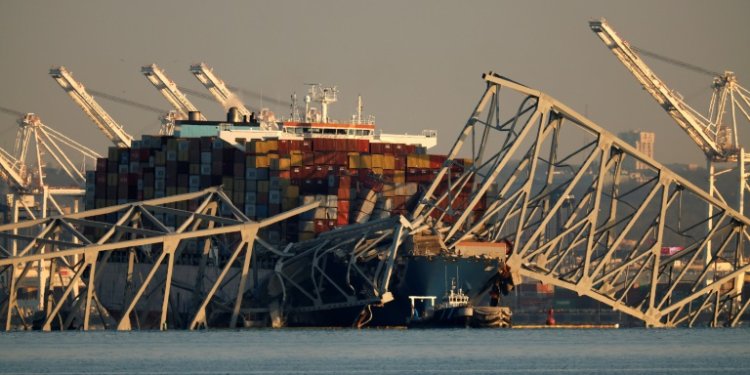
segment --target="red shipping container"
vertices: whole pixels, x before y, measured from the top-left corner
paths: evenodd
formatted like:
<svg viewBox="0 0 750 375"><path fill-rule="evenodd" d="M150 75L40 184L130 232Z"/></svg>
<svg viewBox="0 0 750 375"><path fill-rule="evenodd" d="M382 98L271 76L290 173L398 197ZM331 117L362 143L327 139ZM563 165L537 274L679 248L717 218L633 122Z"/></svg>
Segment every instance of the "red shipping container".
<svg viewBox="0 0 750 375"><path fill-rule="evenodd" d="M303 164L305 166L311 166L315 165L315 154L312 152L305 152L302 154Z"/></svg>
<svg viewBox="0 0 750 375"><path fill-rule="evenodd" d="M349 176L348 176L343 175L339 176L339 187L342 188L348 189L351 188L351 177Z"/></svg>
<svg viewBox="0 0 750 375"><path fill-rule="evenodd" d="M322 233L330 230L329 223L329 221L324 219L316 219L314 220L315 232L317 234Z"/></svg>
<svg viewBox="0 0 750 375"><path fill-rule="evenodd" d="M335 151L335 144L330 141L334 141L332 139L322 138L317 138L313 139L312 147L313 151Z"/></svg>
<svg viewBox="0 0 750 375"><path fill-rule="evenodd" d="M402 209L406 209L406 203L407 201L405 196L394 196L392 200L393 204L393 208L401 210Z"/></svg>
<svg viewBox="0 0 750 375"><path fill-rule="evenodd" d="M370 153L375 154L382 154L382 143L370 143Z"/></svg>
<svg viewBox="0 0 750 375"><path fill-rule="evenodd" d="M299 151L307 152L311 152L313 151L313 147L312 140L301 140L299 146Z"/></svg>
<svg viewBox="0 0 750 375"><path fill-rule="evenodd" d="M383 143L382 146L384 155L385 154L393 154L394 152L394 148L392 144L388 143Z"/></svg>
<svg viewBox="0 0 750 375"><path fill-rule="evenodd" d="M393 147L393 153L396 155L400 156L404 156L408 153L405 146L401 144L394 144Z"/></svg>
<svg viewBox="0 0 750 375"><path fill-rule="evenodd" d="M323 179L327 177L328 171L326 167L324 166L315 166L313 172L312 177L318 179Z"/></svg>
<svg viewBox="0 0 750 375"><path fill-rule="evenodd" d="M365 139L358 139L357 141L356 139L357 149L354 151L365 153L369 152L370 144L369 140Z"/></svg>
<svg viewBox="0 0 750 375"><path fill-rule="evenodd" d="M291 140L286 140L280 139L278 142L278 151L280 155L288 155L291 149Z"/></svg>
<svg viewBox="0 0 750 375"><path fill-rule="evenodd" d="M335 165L340 166L344 166L348 165L348 154L345 152L339 152L335 153Z"/></svg>
<svg viewBox="0 0 750 375"><path fill-rule="evenodd" d="M432 169L438 169L442 168L443 163L446 161L447 157L443 155L429 155L429 167Z"/></svg>
<svg viewBox="0 0 750 375"><path fill-rule="evenodd" d="M343 213L339 210L336 222L337 226L345 226L349 224L349 213L347 212Z"/></svg>
<svg viewBox="0 0 750 375"><path fill-rule="evenodd" d="M285 171L279 171L279 178L289 180L287 179L291 179L291 172L287 170Z"/></svg>
<svg viewBox="0 0 750 375"><path fill-rule="evenodd" d="M301 167L292 167L290 171L291 173L291 178L294 179L304 179L302 171L304 169Z"/></svg>
<svg viewBox="0 0 750 375"><path fill-rule="evenodd" d="M403 156L395 156L394 159L394 166L396 170L404 171L406 168L406 158Z"/></svg>
<svg viewBox="0 0 750 375"><path fill-rule="evenodd" d="M302 178L304 179L308 179L313 178L313 177L315 173L315 167L313 166L306 166L302 167Z"/></svg>
<svg viewBox="0 0 750 375"><path fill-rule="evenodd" d="M337 203L337 213L339 218L343 215L348 215L350 211L351 205L349 200L345 200L339 199Z"/></svg>
<svg viewBox="0 0 750 375"><path fill-rule="evenodd" d="M370 169L356 169L359 181L362 182L363 182L370 179L370 174L371 176L372 172Z"/></svg>
<svg viewBox="0 0 750 375"><path fill-rule="evenodd" d="M357 147L356 144L356 140L354 139L346 139L341 142L342 144L343 142L346 146L344 151L349 152L355 152Z"/></svg>
<svg viewBox="0 0 750 375"><path fill-rule="evenodd" d="M353 197L351 188L345 188L341 186L339 186L336 191L335 193L340 200L349 200Z"/></svg>

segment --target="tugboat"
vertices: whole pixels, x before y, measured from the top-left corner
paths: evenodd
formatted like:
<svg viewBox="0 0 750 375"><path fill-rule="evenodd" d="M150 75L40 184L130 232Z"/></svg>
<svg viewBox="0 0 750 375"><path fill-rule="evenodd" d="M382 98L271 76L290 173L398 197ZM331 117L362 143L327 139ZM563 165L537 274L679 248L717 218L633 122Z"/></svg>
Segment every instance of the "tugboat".
<svg viewBox="0 0 750 375"><path fill-rule="evenodd" d="M407 327L414 328L464 328L469 327L473 314L474 310L470 303L470 298L465 294L461 288L457 288L456 279L452 278L451 289L447 291L438 305L434 305L436 297L430 296L410 296L412 307L412 317ZM427 305L428 300L430 305L423 308L421 314L416 306L417 302Z"/></svg>

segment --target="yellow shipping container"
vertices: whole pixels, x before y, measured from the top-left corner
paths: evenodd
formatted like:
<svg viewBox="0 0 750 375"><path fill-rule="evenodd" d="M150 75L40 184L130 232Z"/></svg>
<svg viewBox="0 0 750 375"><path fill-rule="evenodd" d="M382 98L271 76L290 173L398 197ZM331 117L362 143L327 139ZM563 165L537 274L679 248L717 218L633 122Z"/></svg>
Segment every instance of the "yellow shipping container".
<svg viewBox="0 0 750 375"><path fill-rule="evenodd" d="M379 167L373 167L372 170L375 175L382 175L383 173L383 168Z"/></svg>
<svg viewBox="0 0 750 375"><path fill-rule="evenodd" d="M358 168L372 168L373 166L372 159L372 155L366 154L361 154L360 157L360 167Z"/></svg>
<svg viewBox="0 0 750 375"><path fill-rule="evenodd" d="M268 155L256 155L255 158L255 168L269 168L270 164Z"/></svg>
<svg viewBox="0 0 750 375"><path fill-rule="evenodd" d="M385 154L387 155L383 155L383 163L382 168L385 169L391 169L389 170L395 169L395 156L391 154Z"/></svg>
<svg viewBox="0 0 750 375"><path fill-rule="evenodd" d="M290 158L280 157L278 158L269 158L270 160L270 166L272 170L277 170L277 171L281 170L281 171L290 169L291 163Z"/></svg>
<svg viewBox="0 0 750 375"><path fill-rule="evenodd" d="M414 154L411 154L407 155L407 168L419 168L420 163L419 156L419 155Z"/></svg>
<svg viewBox="0 0 750 375"><path fill-rule="evenodd" d="M268 152L277 152L278 150L278 140L268 140L264 142L265 144L265 151Z"/></svg>
<svg viewBox="0 0 750 375"><path fill-rule="evenodd" d="M378 168L382 169L383 167L383 159L384 159L382 154L373 154L371 155L372 163L372 168Z"/></svg>
<svg viewBox="0 0 750 375"><path fill-rule="evenodd" d="M292 198L297 199L299 196L299 186L294 185L290 185L284 190L285 194L284 192L286 198Z"/></svg>
<svg viewBox="0 0 750 375"><path fill-rule="evenodd" d="M393 179L394 183L398 183L402 184L405 183L405 171L401 170L395 170Z"/></svg>
<svg viewBox="0 0 750 375"><path fill-rule="evenodd" d="M293 152L290 156L290 160L291 166L299 167L303 166L303 157L301 153Z"/></svg>
<svg viewBox="0 0 750 375"><path fill-rule="evenodd" d="M356 169L360 168L360 155L356 153L350 153L348 156L348 165L350 169Z"/></svg>
<svg viewBox="0 0 750 375"><path fill-rule="evenodd" d="M387 183L383 185L382 192L383 196L388 197L392 197L398 194L396 194L397 187L393 184Z"/></svg>

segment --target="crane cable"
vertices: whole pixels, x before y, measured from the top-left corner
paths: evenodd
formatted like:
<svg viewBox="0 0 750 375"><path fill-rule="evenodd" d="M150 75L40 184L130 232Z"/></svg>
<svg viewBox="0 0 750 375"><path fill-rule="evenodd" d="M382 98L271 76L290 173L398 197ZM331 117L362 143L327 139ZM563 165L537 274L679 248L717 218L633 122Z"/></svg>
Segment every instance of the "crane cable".
<svg viewBox="0 0 750 375"><path fill-rule="evenodd" d="M698 66L678 60L669 57L663 56L653 52L631 45L631 49L643 55L651 57L692 71L707 75L714 77L719 77L724 74L714 71Z"/></svg>

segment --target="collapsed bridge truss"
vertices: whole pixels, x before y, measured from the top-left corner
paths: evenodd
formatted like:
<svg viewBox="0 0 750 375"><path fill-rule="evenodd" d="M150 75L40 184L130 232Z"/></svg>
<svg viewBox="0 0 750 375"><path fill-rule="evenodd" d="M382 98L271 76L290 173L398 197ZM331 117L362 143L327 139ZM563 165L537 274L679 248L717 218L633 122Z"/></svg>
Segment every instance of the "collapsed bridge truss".
<svg viewBox="0 0 750 375"><path fill-rule="evenodd" d="M397 252L410 224L401 216L351 226L322 235L317 239L288 244L282 248L263 239L264 229L319 206L315 202L257 222L249 219L235 206L220 188L210 188L202 191L41 219L0 225L0 235L21 250L14 253L0 246L0 321L6 331L19 327L45 330L78 328L83 329L181 328L196 329L215 325L234 327L255 323L254 316L262 315L261 324L284 325L289 315L341 308L369 311L369 305L381 305L392 300L389 284ZM28 299L28 291L36 288L43 298Z"/></svg>
<svg viewBox="0 0 750 375"><path fill-rule="evenodd" d="M700 319L709 321L711 325L736 325L750 302L741 299L746 273L750 268L747 262L748 219L718 200L548 95L489 72L484 75L487 88L451 150L446 163L414 212L413 227L438 235L444 247L450 251L462 240L507 241L514 246L506 261L517 285L525 277L575 291L643 321L647 326L664 327L693 324ZM472 158L474 164L459 174L451 173L452 167L462 163L460 158ZM714 214L706 218L707 206L712 206ZM713 227L707 231L707 221L713 221Z"/></svg>

